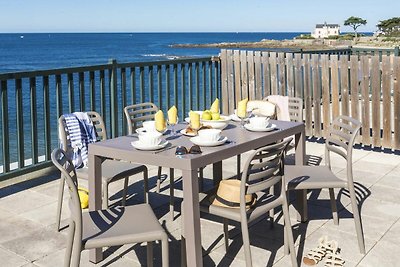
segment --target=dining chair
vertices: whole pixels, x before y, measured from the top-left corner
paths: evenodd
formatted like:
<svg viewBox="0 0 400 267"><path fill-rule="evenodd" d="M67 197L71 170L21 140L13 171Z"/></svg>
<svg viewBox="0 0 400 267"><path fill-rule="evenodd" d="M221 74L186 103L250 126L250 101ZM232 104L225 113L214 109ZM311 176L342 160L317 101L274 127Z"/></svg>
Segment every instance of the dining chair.
<svg viewBox="0 0 400 267"><path fill-rule="evenodd" d="M355 192L352 167L352 153L354 144L358 133L361 127L361 123L356 119L343 115L336 118L329 127L328 133L325 144L325 166L287 166L285 170L289 190L307 190L328 188L329 192L334 224L338 225L339 221L337 212L337 208L334 189L339 188L347 189L349 191L359 248L361 253L365 255L365 246L361 220ZM341 179L334 174L331 169L331 153L335 153L346 160L347 178L346 180Z"/></svg>
<svg viewBox="0 0 400 267"><path fill-rule="evenodd" d="M286 247L288 245L291 257L292 266L298 266L297 263L292 230L289 215L288 205L285 187L281 187L281 191L277 194L273 194L269 188L278 183L284 184L285 177L284 164L284 152L288 144L291 140L289 139L266 146L253 151L246 162L240 180L240 206L237 208L225 207L212 204L216 197L216 188L206 194L201 193L199 197L200 199L200 211L223 218L223 226L225 245L225 249L228 250L228 226L229 220L240 222L244 249L245 254L246 266L252 266L252 261L249 236L249 224L262 216L268 215L268 211L280 206L282 206L284 221L284 239L288 244L285 244L285 252L287 252ZM256 195L256 201L249 209L246 202L246 195ZM184 236L182 237L182 246L183 252L185 247ZM183 257L183 265L186 261ZM263 159L260 163L259 159Z"/></svg>
<svg viewBox="0 0 400 267"><path fill-rule="evenodd" d="M147 188L148 180L148 170L146 166L127 162L108 159L102 163L102 181L103 207L104 209L108 208L109 202L109 196L108 187L110 183L123 179L124 179L124 187L122 193L122 205L126 204L127 189L129 181L129 177L136 174L143 173L143 177L144 187ZM88 111L87 114L92 122L96 130L98 141L107 140L107 135L104 122L101 116L96 112L92 111ZM58 121L59 139L61 144L61 148L68 152L71 149L69 132L66 127L65 118L62 114ZM59 189L56 225L58 231L60 230L60 226L65 180L63 176L61 176ZM88 179L88 168L80 168L75 171L79 179ZM147 189L144 196L147 197Z"/></svg>
<svg viewBox="0 0 400 267"><path fill-rule="evenodd" d="M147 203L124 207L120 206L99 210L86 212L82 213L80 203L78 192L78 181L75 168L62 149L56 149L51 153L52 162L61 173L68 186L70 197L69 202L70 212L69 226L64 264L65 267L73 266L78 267L80 264L81 251L87 249L115 246L127 244L147 242L147 258L148 266L152 266L153 258L153 253L152 242L160 240L162 249L162 262L163 266L168 266L168 237L152 210L149 204Z"/></svg>

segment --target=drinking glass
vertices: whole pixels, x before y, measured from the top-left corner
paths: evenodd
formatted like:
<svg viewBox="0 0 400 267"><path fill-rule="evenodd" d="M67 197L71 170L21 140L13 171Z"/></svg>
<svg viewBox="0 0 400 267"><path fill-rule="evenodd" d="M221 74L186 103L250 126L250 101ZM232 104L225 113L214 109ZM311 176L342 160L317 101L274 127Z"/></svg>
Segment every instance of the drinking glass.
<svg viewBox="0 0 400 267"><path fill-rule="evenodd" d="M248 118L251 116L252 112L248 110L248 112L247 110L244 117L238 115L239 119L240 117L241 123L241 128L245 128L244 126Z"/></svg>
<svg viewBox="0 0 400 267"><path fill-rule="evenodd" d="M176 136L177 134L176 130L175 129L176 124L178 124L179 119L177 116L176 121L175 123L172 123L168 120L167 122L169 127L170 125L171 136Z"/></svg>

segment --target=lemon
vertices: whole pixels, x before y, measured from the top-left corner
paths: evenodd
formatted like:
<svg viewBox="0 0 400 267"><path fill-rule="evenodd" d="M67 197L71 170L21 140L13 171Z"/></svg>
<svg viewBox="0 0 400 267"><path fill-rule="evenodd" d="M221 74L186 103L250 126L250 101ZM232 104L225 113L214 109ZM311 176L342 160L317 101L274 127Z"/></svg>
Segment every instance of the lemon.
<svg viewBox="0 0 400 267"><path fill-rule="evenodd" d="M214 113L216 112L212 113L211 112L212 120L220 120L220 113Z"/></svg>
<svg viewBox="0 0 400 267"><path fill-rule="evenodd" d="M208 111L204 111L202 114L202 119L205 120L211 120L212 118L212 114Z"/></svg>

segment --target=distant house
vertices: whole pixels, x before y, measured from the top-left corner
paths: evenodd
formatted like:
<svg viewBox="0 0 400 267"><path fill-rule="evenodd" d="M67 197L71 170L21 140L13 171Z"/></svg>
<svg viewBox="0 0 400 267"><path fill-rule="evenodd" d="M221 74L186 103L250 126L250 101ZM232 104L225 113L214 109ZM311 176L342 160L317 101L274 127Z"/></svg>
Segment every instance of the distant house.
<svg viewBox="0 0 400 267"><path fill-rule="evenodd" d="M325 38L331 36L336 36L340 34L340 28L339 24L327 24L326 22L323 24L317 24L313 33L311 33L311 36L315 38Z"/></svg>

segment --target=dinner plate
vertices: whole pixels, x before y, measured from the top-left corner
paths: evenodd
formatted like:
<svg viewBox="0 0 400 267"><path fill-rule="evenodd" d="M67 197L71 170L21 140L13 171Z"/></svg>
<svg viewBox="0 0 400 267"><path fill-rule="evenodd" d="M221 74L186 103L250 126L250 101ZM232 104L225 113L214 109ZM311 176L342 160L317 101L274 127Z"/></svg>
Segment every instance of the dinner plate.
<svg viewBox="0 0 400 267"><path fill-rule="evenodd" d="M187 129L185 129L187 128L183 129L179 132L182 134L186 136L188 136L192 137L196 136L196 133L192 132L187 133Z"/></svg>
<svg viewBox="0 0 400 267"><path fill-rule="evenodd" d="M274 124L268 124L268 126L264 128L254 128L250 125L252 124L245 124L244 126L247 130L257 132L266 132L271 131L275 129L276 129L277 126Z"/></svg>
<svg viewBox="0 0 400 267"><path fill-rule="evenodd" d="M135 141L131 142L131 145L135 148L139 150L143 150L148 151L161 149L167 146L169 142L165 140L162 140L160 144L156 145L152 145L150 146L146 144L144 144L139 141Z"/></svg>
<svg viewBox="0 0 400 267"><path fill-rule="evenodd" d="M144 128L143 127L136 129L136 133L141 134L143 134L147 132L148 131ZM167 128L162 132L160 133L165 134L167 132Z"/></svg>
<svg viewBox="0 0 400 267"><path fill-rule="evenodd" d="M225 143L228 139L229 138L221 136L219 140L211 142L210 141L206 141L202 140L199 136L195 136L195 137L190 138L190 141L195 144L201 146L208 146L208 147L221 145Z"/></svg>

